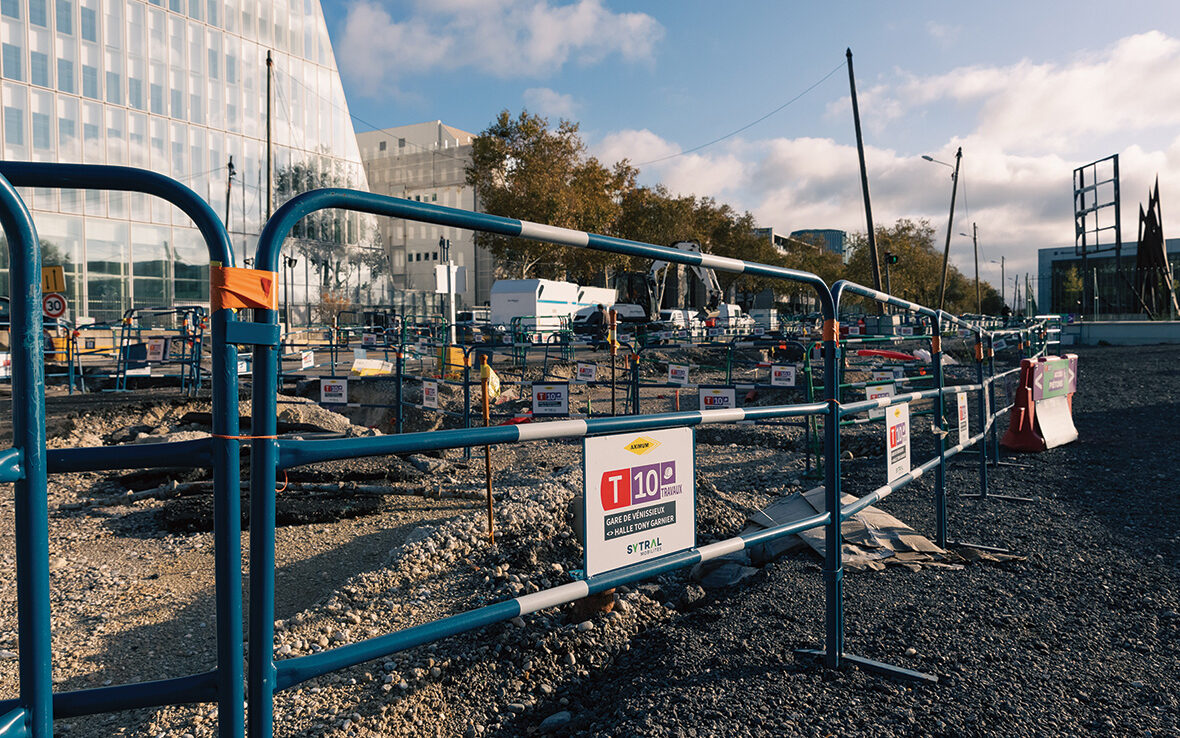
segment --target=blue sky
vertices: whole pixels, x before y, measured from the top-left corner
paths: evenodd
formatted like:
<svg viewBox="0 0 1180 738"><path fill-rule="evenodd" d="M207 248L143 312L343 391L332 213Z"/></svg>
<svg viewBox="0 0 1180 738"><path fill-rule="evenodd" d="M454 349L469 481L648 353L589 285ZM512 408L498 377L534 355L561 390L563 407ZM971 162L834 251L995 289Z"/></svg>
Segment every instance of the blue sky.
<svg viewBox="0 0 1180 738"><path fill-rule="evenodd" d="M324 0L325 13L357 130L437 119L472 132L480 132L502 108L578 120L590 149L607 163L626 157L637 164L680 153L728 133L767 114L835 70L829 78L782 111L714 146L640 167L644 182L662 181L675 191L712 196L754 213L760 223L781 230L822 227L864 230L844 50L853 49L876 221L884 224L901 217L927 217L944 237L950 170L919 159L924 152L950 162L956 145L964 148L962 184L952 254L959 266L967 265L971 250L958 233L979 222L985 277L997 282L986 263L1004 254L1013 272L1035 269L1035 248L1072 243L1071 173L1074 167L1116 152L1122 157L1124 237L1134 239L1136 207L1158 170L1168 226L1169 190L1180 193L1180 9L1173 2L987 2L664 2L626 3L605 0Z"/></svg>

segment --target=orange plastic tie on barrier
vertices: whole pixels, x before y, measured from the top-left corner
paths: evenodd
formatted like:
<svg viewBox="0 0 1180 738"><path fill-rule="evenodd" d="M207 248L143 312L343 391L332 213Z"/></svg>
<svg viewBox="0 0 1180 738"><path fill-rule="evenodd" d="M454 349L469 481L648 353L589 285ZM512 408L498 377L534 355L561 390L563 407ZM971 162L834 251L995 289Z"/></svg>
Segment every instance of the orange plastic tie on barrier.
<svg viewBox="0 0 1180 738"><path fill-rule="evenodd" d="M932 352L936 354L941 352L941 338L937 336L933 336L931 340Z"/></svg>
<svg viewBox="0 0 1180 738"><path fill-rule="evenodd" d="M270 271L222 266L215 264L210 264L210 306L212 310L244 308L256 308L274 310L278 310L277 273Z"/></svg>
<svg viewBox="0 0 1180 738"><path fill-rule="evenodd" d="M976 343L974 346L974 352L976 362L981 362L984 357L984 351L982 343Z"/></svg>
<svg viewBox="0 0 1180 738"><path fill-rule="evenodd" d="M839 342L839 322L833 319L834 320L826 320L823 325L822 334L822 340Z"/></svg>

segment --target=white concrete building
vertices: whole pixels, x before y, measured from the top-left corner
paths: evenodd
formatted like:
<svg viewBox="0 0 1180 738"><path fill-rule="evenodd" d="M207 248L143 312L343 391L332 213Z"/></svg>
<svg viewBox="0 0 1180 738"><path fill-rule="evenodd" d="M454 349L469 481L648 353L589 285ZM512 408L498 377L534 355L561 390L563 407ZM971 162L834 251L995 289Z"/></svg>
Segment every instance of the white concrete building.
<svg viewBox="0 0 1180 738"><path fill-rule="evenodd" d="M357 139L370 190L376 193L469 210L477 209L476 193L466 182L465 168L471 160L472 142L476 135L436 121L358 133ZM484 305L489 300L492 277L493 258L485 250L476 248L471 231L382 218L379 223L381 238L389 256L394 289L400 291L430 293L434 290L434 267L441 263L440 238L450 239L452 257L457 265L467 267L467 290L460 295L460 306Z"/></svg>

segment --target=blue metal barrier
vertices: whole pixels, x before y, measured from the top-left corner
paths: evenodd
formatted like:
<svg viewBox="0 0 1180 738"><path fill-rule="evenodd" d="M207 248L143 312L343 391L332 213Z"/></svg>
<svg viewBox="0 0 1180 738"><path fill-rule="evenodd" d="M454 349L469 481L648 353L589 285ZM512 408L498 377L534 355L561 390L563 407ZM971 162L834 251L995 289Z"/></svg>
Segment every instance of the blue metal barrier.
<svg viewBox="0 0 1180 738"><path fill-rule="evenodd" d="M210 673L131 685L121 685L51 695L48 548L44 435L44 384L39 363L41 354L39 248L30 215L12 186L130 191L157 196L173 204L191 218L207 244L212 265L233 266L233 253L226 229L207 203L182 183L153 172L128 167L0 161L0 205L0 213L12 257L12 294L23 298L13 305L13 350L14 439L24 453L24 479L17 481L18 611L20 615L20 697L0 704L0 711L24 710L27 720L4 720L11 733L0 729L0 736L17 735L51 738L53 714L80 715L149 706L217 700L219 708L219 735L228 738L242 735L244 722L243 700L239 442L237 378L237 353L234 343L250 343L234 331L236 320L231 309L216 310L212 316L213 437L208 441L214 476L214 530L217 669ZM82 464L91 469L135 468L155 453L170 466L183 457L181 444L159 444L130 451L106 449L73 449L54 452L63 467Z"/></svg>
<svg viewBox="0 0 1180 738"><path fill-rule="evenodd" d="M735 539L555 590L546 591L387 636L316 655L275 663L273 657L275 485L277 469L296 463L396 452L413 448L455 447L556 437L566 437L705 422L705 417L716 422L794 414L833 413L833 405L826 403L792 407L727 410L649 417L633 416L448 431L422 434L323 441L280 441L274 438L276 425L276 345L257 345L254 350L253 433L251 464L250 591L249 638L251 656L248 671L249 735L256 738L272 735L274 691L316 675L431 640L586 596L592 586L605 588L698 561L707 553L716 555L746 545ZM815 288L827 320L835 319L834 304L828 288L818 276L799 271L692 252L362 192L328 188L299 195L280 207L264 227L256 255L256 268L277 271L281 246L296 222L316 210L336 208L572 246L800 282ZM830 637L839 630L831 597L838 595L837 582L829 581L827 631ZM255 309L254 321L277 325L278 311ZM817 516L802 529L822 524L827 515ZM825 380L834 392L833 374L825 371ZM834 341L825 341L826 352L834 354ZM836 464L828 464L828 476L834 477ZM827 507L836 509L837 497ZM829 550L839 551L831 540Z"/></svg>

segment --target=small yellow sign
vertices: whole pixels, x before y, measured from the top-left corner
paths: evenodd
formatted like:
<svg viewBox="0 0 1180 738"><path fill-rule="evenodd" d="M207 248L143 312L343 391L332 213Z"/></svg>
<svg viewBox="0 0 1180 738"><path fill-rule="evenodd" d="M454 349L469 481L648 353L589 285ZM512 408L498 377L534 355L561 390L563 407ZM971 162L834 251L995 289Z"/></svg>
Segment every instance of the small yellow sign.
<svg viewBox="0 0 1180 738"><path fill-rule="evenodd" d="M660 442L650 438L641 436L637 438L623 448L637 455L642 455L662 445Z"/></svg>
<svg viewBox="0 0 1180 738"><path fill-rule="evenodd" d="M66 286L64 274L64 267L60 265L42 266L42 293L64 293L66 290Z"/></svg>

